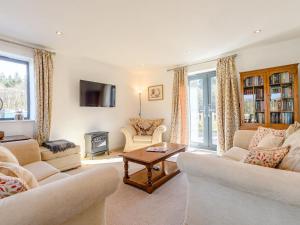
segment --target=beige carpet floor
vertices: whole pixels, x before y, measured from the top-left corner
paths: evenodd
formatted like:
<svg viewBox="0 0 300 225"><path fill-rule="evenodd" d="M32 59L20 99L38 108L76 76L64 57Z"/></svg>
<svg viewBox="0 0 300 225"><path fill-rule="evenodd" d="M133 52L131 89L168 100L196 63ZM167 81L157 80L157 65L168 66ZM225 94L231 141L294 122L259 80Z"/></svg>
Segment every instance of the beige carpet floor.
<svg viewBox="0 0 300 225"><path fill-rule="evenodd" d="M107 199L106 214L107 225L183 225L186 205L186 198L187 184L185 175L182 173L174 177L151 194L149 194L143 191L125 184L122 182L123 172L123 165L121 157L114 157L114 158L98 160L87 160L83 162L84 164L81 168L67 172L70 174L74 174L79 173L92 167L99 166L104 167L109 165L114 167L119 171L121 183L117 191ZM133 172L141 168L139 165L129 163L129 171Z"/></svg>

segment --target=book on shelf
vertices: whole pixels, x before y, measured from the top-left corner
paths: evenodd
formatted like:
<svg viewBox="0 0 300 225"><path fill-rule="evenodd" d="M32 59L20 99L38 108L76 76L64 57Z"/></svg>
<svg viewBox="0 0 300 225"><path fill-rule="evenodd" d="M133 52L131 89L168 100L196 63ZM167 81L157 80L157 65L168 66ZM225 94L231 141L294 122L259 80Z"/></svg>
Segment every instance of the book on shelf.
<svg viewBox="0 0 300 225"><path fill-rule="evenodd" d="M264 92L263 88L257 88L256 90L255 88L256 100L263 100L264 98Z"/></svg>
<svg viewBox="0 0 300 225"><path fill-rule="evenodd" d="M280 124L280 123L283 124L292 124L294 122L293 119L293 113L291 112L285 112L279 113L281 112L275 112L277 113L272 112L271 115L271 123Z"/></svg>
<svg viewBox="0 0 300 225"><path fill-rule="evenodd" d="M263 80L261 76L256 76L254 77L249 77L244 80L244 86L246 87L261 86L264 84Z"/></svg>
<svg viewBox="0 0 300 225"><path fill-rule="evenodd" d="M255 104L255 108L257 112L264 112L264 101L256 101Z"/></svg>
<svg viewBox="0 0 300 225"><path fill-rule="evenodd" d="M256 122L258 123L262 123L260 124L264 123L264 113L256 113Z"/></svg>
<svg viewBox="0 0 300 225"><path fill-rule="evenodd" d="M292 76L287 72L284 72L280 73L275 73L270 76L270 83L271 85L278 84L291 83L292 81Z"/></svg>
<svg viewBox="0 0 300 225"><path fill-rule="evenodd" d="M293 94L292 87L290 86L286 87L282 87L282 97L285 98L292 98L293 96Z"/></svg>

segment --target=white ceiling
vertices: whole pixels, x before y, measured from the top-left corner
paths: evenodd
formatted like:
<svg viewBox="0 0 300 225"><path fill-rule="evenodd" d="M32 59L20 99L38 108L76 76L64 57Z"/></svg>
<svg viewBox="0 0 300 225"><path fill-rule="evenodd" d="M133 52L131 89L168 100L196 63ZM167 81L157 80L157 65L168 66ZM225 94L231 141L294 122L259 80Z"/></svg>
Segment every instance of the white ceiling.
<svg viewBox="0 0 300 225"><path fill-rule="evenodd" d="M0 35L31 43L45 46L59 52L92 58L103 62L128 68L169 66L197 61L237 49L249 45L277 37L285 38L285 32L289 38L295 29L299 35L300 21L300 0L175 0L42 0L0 0ZM263 29L261 34L253 34L255 29ZM57 36L55 31L63 31L63 36Z"/></svg>

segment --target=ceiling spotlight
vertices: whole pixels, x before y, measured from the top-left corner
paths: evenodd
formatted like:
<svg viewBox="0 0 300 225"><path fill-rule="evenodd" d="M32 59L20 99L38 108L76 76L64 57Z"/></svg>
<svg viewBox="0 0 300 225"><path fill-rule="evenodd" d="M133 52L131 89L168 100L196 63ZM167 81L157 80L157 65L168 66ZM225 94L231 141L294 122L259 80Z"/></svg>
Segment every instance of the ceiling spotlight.
<svg viewBox="0 0 300 225"><path fill-rule="evenodd" d="M60 36L63 34L61 31L56 31L56 33L59 37Z"/></svg>
<svg viewBox="0 0 300 225"><path fill-rule="evenodd" d="M258 29L253 32L256 34L261 33L263 31L260 29Z"/></svg>

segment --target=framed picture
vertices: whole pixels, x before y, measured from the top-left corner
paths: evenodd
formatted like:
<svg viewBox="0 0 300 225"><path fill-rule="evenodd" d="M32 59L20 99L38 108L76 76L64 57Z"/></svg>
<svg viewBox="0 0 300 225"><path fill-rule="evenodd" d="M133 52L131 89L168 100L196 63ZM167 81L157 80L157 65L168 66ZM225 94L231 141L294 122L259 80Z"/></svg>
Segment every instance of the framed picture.
<svg viewBox="0 0 300 225"><path fill-rule="evenodd" d="M163 100L163 85L154 85L156 86L152 86L148 87L148 100L150 101Z"/></svg>

